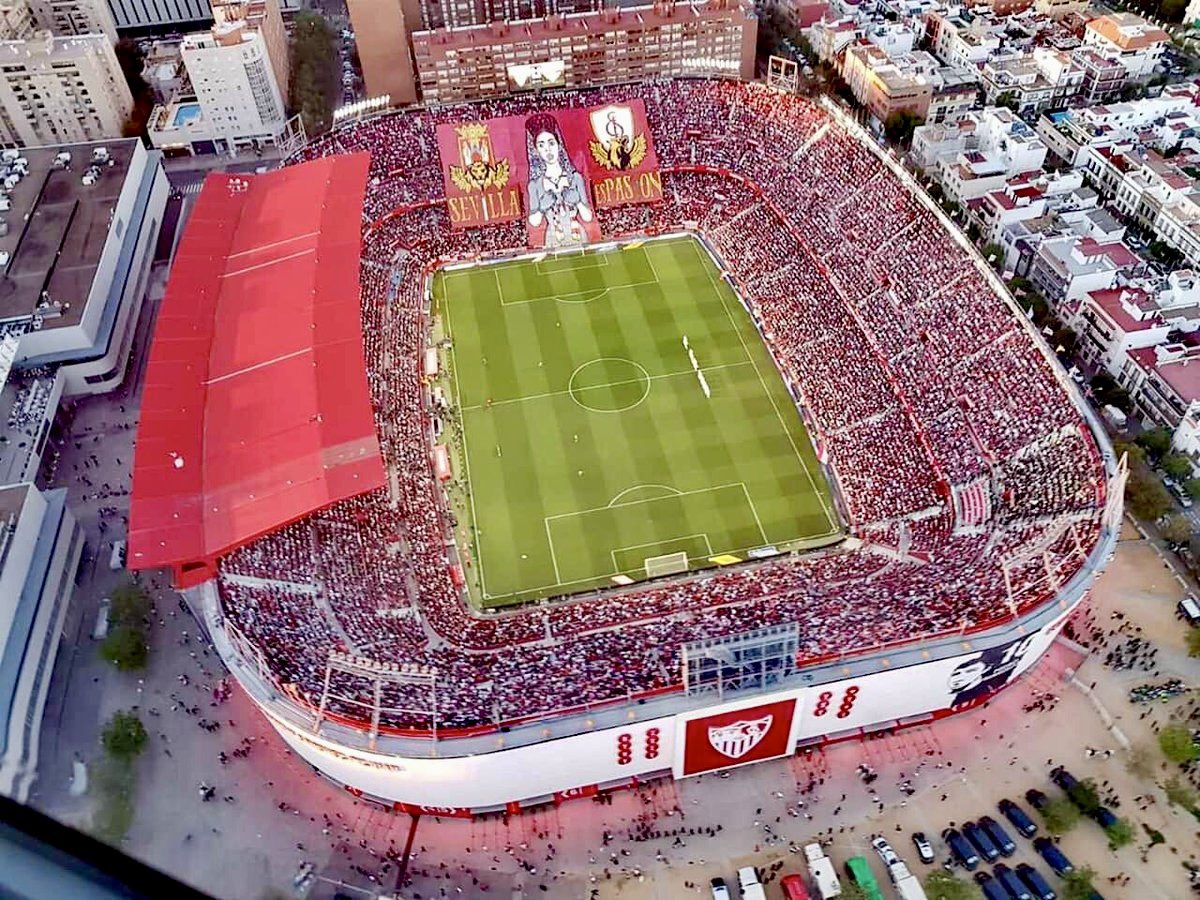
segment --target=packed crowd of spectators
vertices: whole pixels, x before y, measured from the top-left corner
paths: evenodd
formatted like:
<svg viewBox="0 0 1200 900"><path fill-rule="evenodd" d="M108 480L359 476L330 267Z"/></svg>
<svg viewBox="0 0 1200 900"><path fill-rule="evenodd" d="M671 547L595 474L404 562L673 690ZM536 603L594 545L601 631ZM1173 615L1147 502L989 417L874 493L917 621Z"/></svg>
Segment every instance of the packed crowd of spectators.
<svg viewBox="0 0 1200 900"><path fill-rule="evenodd" d="M933 215L878 156L816 104L754 85L725 81L681 81L524 97L462 107L389 115L346 126L306 147L297 159L368 149L373 156L365 208L361 286L364 346L379 436L390 479L387 487L335 505L233 553L222 563L221 590L226 613L300 695L317 702L330 650L436 668L439 728L487 726L679 687L683 643L797 622L802 657L813 659L994 623L1048 601L1086 562L1099 536L1106 475L1090 433L1034 339ZM455 426L437 415L419 363L431 338L424 280L436 265L522 249L526 239L523 221L455 232L449 225L435 134L438 124L617 101L643 97L663 178L663 201L598 211L606 238L692 231L714 253L740 294L799 401L856 545L498 613L477 614L466 604L450 506L430 467L435 430ZM950 488L982 478L990 483L992 518L985 529L957 527ZM385 725L424 728L430 720L412 686L387 688ZM370 685L336 676L339 696L366 700ZM360 715L352 699L333 711Z"/></svg>

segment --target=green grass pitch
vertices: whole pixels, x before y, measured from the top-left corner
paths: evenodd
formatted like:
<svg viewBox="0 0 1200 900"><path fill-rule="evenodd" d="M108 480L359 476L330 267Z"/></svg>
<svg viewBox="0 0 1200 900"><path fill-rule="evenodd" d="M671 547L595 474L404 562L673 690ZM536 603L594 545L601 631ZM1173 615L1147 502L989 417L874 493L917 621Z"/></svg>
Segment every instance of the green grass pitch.
<svg viewBox="0 0 1200 900"><path fill-rule="evenodd" d="M747 312L697 240L684 237L613 249L441 271L432 283L437 330L449 343L443 385L453 409L441 439L451 447L454 475L450 488L473 599L481 606L500 606L611 586L616 574L642 581L647 558L686 551L691 568L713 565L709 559L771 544L781 549L829 543L841 534L829 492L798 412ZM685 336L711 391L707 398L683 342Z"/></svg>

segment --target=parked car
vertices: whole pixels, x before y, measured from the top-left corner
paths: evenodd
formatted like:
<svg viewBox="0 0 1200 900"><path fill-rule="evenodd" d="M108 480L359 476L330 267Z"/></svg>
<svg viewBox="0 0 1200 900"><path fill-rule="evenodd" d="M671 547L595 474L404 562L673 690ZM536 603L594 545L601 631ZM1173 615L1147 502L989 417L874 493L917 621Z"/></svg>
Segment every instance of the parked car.
<svg viewBox="0 0 1200 900"><path fill-rule="evenodd" d="M942 833L941 837L949 847L953 855L968 871L972 871L979 865L980 859L975 850L959 831L953 828L947 828Z"/></svg>
<svg viewBox="0 0 1200 900"><path fill-rule="evenodd" d="M999 801L998 808L1019 833L1028 838L1032 837L1038 833L1038 826L1015 802L1006 798Z"/></svg>
<svg viewBox="0 0 1200 900"><path fill-rule="evenodd" d="M963 823L961 830L963 834L979 852L982 857L990 863L1000 858L1000 851L988 835L974 821L968 821Z"/></svg>
<svg viewBox="0 0 1200 900"><path fill-rule="evenodd" d="M717 877L711 879L710 884L712 900L731 900L731 896L728 888L725 882L722 878Z"/></svg>
<svg viewBox="0 0 1200 900"><path fill-rule="evenodd" d="M1027 863L1022 863L1017 866L1015 870L1018 875L1038 900L1057 900L1057 895L1044 878L1037 870Z"/></svg>
<svg viewBox="0 0 1200 900"><path fill-rule="evenodd" d="M1048 865L1060 876L1073 871L1074 867L1069 860L1055 844L1046 837L1034 840L1034 848Z"/></svg>
<svg viewBox="0 0 1200 900"><path fill-rule="evenodd" d="M880 857L885 868L889 868L895 863L900 862L900 859L888 842L883 837L875 837L871 840L871 844Z"/></svg>
<svg viewBox="0 0 1200 900"><path fill-rule="evenodd" d="M978 822L979 827L984 830L1003 856L1011 856L1016 850L1015 842L1003 827L990 816L981 816Z"/></svg>
<svg viewBox="0 0 1200 900"><path fill-rule="evenodd" d="M995 879L1002 884L1012 900L1034 900L1034 896L1018 876L1007 865L1000 863L995 866L993 871Z"/></svg>
<svg viewBox="0 0 1200 900"><path fill-rule="evenodd" d="M1062 766L1058 766L1051 770L1050 776L1052 781L1065 792L1069 794L1073 787L1075 787L1079 782L1073 775Z"/></svg>
<svg viewBox="0 0 1200 900"><path fill-rule="evenodd" d="M1000 882L995 879L989 874L985 872L979 872L974 875L974 879L976 883L980 888L986 900L1010 900L1008 893Z"/></svg>
<svg viewBox="0 0 1200 900"><path fill-rule="evenodd" d="M1048 797L1042 791L1035 789L1031 789L1025 792L1025 798L1030 805L1039 811L1045 808L1050 802Z"/></svg>
<svg viewBox="0 0 1200 900"><path fill-rule="evenodd" d="M935 861L936 856L932 845L923 832L915 832L912 836L912 840L917 850L919 858L923 863L930 864Z"/></svg>

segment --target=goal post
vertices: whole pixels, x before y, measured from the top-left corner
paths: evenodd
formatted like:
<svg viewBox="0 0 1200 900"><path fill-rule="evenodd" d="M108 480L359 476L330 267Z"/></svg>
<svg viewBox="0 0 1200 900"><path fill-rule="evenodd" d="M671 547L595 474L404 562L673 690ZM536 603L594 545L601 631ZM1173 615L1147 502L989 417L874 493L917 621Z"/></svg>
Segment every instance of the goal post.
<svg viewBox="0 0 1200 900"><path fill-rule="evenodd" d="M644 558L644 567L646 575L651 578L686 572L689 564L689 557L686 551Z"/></svg>

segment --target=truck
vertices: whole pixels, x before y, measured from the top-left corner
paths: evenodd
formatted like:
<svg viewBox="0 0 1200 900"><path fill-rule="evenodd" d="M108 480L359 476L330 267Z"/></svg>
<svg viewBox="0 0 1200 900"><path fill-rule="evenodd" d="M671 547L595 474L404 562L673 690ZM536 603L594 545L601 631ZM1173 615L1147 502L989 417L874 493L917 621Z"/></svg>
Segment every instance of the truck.
<svg viewBox="0 0 1200 900"><path fill-rule="evenodd" d="M918 879L911 872L903 861L897 860L888 866L888 875L893 884L896 893L900 900L927 900L927 897Z"/></svg>
<svg viewBox="0 0 1200 900"><path fill-rule="evenodd" d="M810 873L815 883L821 900L831 900L841 895L841 886L832 862L824 853L820 843L810 843L803 848Z"/></svg>

